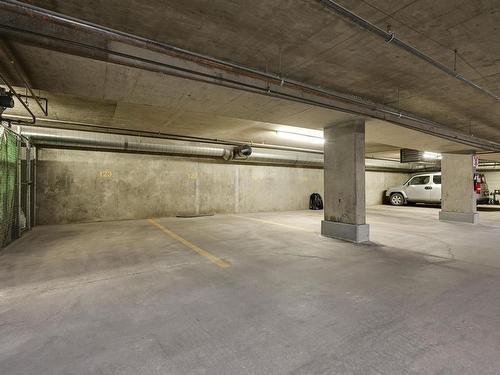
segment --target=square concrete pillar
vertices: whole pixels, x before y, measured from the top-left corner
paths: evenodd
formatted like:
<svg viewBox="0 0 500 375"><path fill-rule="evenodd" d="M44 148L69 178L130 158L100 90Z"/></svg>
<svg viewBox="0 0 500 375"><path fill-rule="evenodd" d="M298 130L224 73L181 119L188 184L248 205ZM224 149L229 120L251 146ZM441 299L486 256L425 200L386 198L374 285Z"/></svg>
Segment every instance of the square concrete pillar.
<svg viewBox="0 0 500 375"><path fill-rule="evenodd" d="M473 155L453 154L443 154L443 158L441 163L442 179L442 209L439 214L439 219L445 221L453 221L477 224L479 218L476 205L477 204L474 190L473 181L475 170L473 159Z"/></svg>
<svg viewBox="0 0 500 375"><path fill-rule="evenodd" d="M324 136L325 140L324 149L324 221L322 221L321 231L322 235L358 243L369 241L369 227L366 223L365 190L365 120L353 120L345 123L333 125L324 129Z"/></svg>

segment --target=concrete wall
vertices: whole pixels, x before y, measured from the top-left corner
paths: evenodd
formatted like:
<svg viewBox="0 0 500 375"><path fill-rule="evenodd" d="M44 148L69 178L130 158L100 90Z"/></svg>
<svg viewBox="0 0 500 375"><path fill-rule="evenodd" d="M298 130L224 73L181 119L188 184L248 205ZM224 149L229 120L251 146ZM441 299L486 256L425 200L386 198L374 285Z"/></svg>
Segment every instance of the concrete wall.
<svg viewBox="0 0 500 375"><path fill-rule="evenodd" d="M367 171L365 177L365 181L366 185L365 196L367 206L374 205L382 204L384 191L393 186L399 185L405 182L409 178L410 174L402 173L371 172Z"/></svg>
<svg viewBox="0 0 500 375"><path fill-rule="evenodd" d="M314 191L323 195L323 169L316 169L220 163L205 160L146 155L66 150L40 149L37 167L37 209L38 224L48 224L171 216L179 214L277 211L307 209L309 196ZM382 192L388 187L402 182L408 175L389 173L367 172L367 205L381 204Z"/></svg>
<svg viewBox="0 0 500 375"><path fill-rule="evenodd" d="M492 172L483 172L486 178L486 179L490 192L493 192L493 190L500 190L500 171L494 171Z"/></svg>

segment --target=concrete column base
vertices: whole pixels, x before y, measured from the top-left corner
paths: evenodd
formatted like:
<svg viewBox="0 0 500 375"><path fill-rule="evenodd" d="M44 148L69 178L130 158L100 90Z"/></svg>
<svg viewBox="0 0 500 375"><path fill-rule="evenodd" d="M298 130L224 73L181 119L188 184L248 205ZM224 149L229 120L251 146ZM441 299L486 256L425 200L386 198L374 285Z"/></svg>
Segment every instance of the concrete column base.
<svg viewBox="0 0 500 375"><path fill-rule="evenodd" d="M458 212L440 211L439 214L439 220L444 221L450 221L467 223L476 224L479 222L479 215L476 211L476 213L462 213Z"/></svg>
<svg viewBox="0 0 500 375"><path fill-rule="evenodd" d="M324 236L330 237L347 241L356 243L360 243L369 241L369 224L348 224L337 222L327 221L323 220L321 226L321 234Z"/></svg>

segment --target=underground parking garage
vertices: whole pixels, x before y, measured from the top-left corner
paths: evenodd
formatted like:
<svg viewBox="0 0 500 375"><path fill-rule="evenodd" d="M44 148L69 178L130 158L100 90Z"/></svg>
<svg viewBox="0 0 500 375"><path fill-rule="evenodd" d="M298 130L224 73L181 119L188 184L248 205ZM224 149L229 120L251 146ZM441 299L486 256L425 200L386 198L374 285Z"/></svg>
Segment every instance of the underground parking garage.
<svg viewBox="0 0 500 375"><path fill-rule="evenodd" d="M498 374L500 343L500 94L498 38L495 26L500 20L498 4L472 1L334 1L330 0L255 2L112 1L89 4L77 1L0 1L0 370L3 374Z"/></svg>

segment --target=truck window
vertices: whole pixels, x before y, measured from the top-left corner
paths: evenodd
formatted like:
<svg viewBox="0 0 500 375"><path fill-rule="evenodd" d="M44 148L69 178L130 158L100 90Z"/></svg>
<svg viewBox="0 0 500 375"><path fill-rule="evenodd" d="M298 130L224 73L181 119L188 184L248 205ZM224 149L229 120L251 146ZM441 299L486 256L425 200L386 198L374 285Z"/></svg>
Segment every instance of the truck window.
<svg viewBox="0 0 500 375"><path fill-rule="evenodd" d="M433 178L433 183L436 184L441 184L441 175L434 175Z"/></svg>
<svg viewBox="0 0 500 375"><path fill-rule="evenodd" d="M426 175L428 176L419 176L413 177L410 181L409 185L424 185L428 184L430 180L430 176Z"/></svg>

